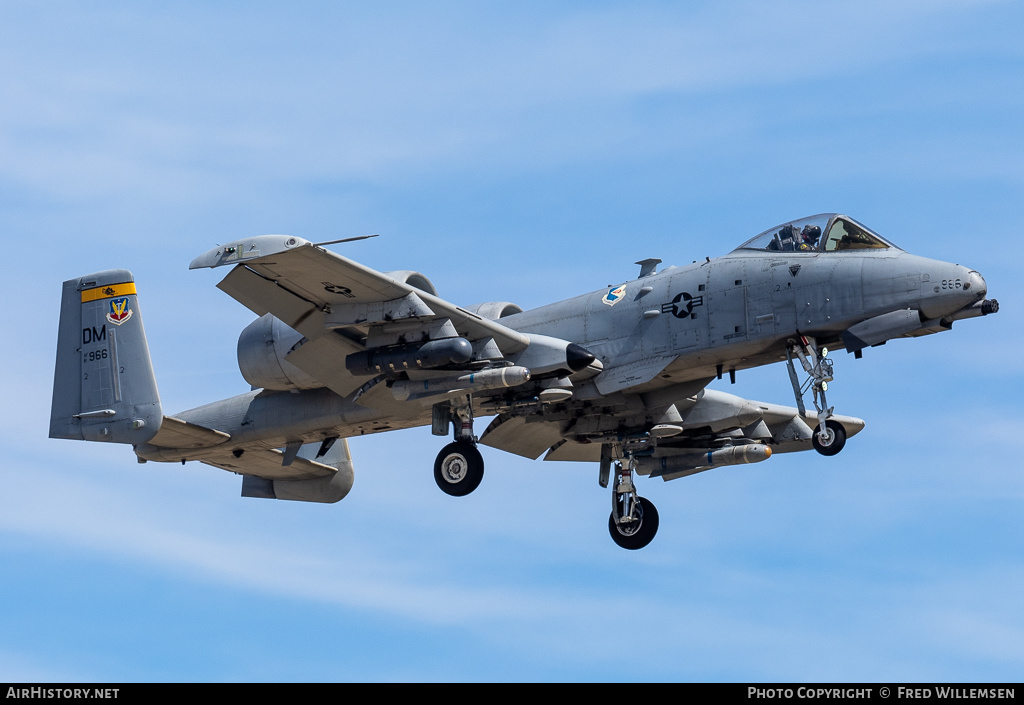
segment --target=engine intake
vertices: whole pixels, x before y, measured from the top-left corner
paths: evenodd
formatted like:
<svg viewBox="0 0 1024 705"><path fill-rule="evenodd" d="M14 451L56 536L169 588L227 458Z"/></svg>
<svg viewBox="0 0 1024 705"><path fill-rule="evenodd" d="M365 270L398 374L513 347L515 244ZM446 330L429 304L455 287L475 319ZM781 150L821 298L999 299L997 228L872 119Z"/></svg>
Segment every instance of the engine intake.
<svg viewBox="0 0 1024 705"><path fill-rule="evenodd" d="M492 320L498 320L504 317L524 312L522 308L514 303L502 301L503 302L488 302L467 307L472 312L484 318Z"/></svg>

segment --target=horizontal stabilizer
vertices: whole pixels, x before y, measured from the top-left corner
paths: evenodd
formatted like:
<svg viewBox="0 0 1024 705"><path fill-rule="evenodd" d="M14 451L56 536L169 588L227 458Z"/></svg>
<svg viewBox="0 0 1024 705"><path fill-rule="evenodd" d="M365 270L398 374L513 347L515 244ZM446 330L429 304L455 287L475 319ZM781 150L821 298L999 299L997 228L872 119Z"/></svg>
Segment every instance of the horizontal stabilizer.
<svg viewBox="0 0 1024 705"><path fill-rule="evenodd" d="M301 457L296 457L290 465L284 466L284 453L276 449L250 449L241 451L219 453L198 459L203 463L239 474L256 476L274 480L303 480L334 475L336 469L328 465Z"/></svg>
<svg viewBox="0 0 1024 705"><path fill-rule="evenodd" d="M226 433L194 424L172 417L165 416L159 430L154 438L149 441L150 445L166 448L191 449L205 448L215 446L230 440L230 435Z"/></svg>

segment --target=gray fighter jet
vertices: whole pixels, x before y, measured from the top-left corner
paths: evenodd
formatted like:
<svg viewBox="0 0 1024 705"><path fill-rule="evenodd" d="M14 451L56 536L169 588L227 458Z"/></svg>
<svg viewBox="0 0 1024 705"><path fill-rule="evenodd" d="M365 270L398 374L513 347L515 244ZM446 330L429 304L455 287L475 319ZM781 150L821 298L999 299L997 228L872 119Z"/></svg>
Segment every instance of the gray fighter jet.
<svg viewBox="0 0 1024 705"><path fill-rule="evenodd" d="M453 436L433 463L436 483L448 495L469 495L482 481L484 466L478 443L536 460L594 462L601 487L611 487L610 535L622 548L639 549L651 542L658 528L658 512L633 484L636 474L671 480L721 466L765 461L774 453L811 449L832 456L865 425L861 419L834 413L825 396L833 371L828 348L856 353L893 339L948 331L955 321L997 312L981 274L967 267L911 255L846 215L822 214L769 229L721 258L656 271L660 259L641 260L638 279L528 311L506 301L463 308L441 299L426 276L412 271L376 272L310 241L271 234L232 242L195 258L190 268L230 267L218 287L260 316L243 330L238 341L238 365L252 392L165 417L160 403L132 273L111 269L64 282L50 428L50 437L132 444L140 462L195 460L242 475L242 496L336 503L353 487L353 464L346 438L427 424L436 436ZM710 381L735 371L781 361L787 363L797 407L756 402L706 388ZM480 416L494 417L478 439L473 422ZM815 409L804 408L808 391Z"/></svg>

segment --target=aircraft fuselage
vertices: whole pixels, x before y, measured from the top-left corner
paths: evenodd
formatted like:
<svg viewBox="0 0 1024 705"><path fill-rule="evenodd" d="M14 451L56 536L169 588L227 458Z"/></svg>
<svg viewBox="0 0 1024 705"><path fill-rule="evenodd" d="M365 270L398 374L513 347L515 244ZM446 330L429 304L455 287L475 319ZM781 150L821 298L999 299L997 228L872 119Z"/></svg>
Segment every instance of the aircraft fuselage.
<svg viewBox="0 0 1024 705"><path fill-rule="evenodd" d="M765 252L743 249L713 260L674 267L632 281L502 318L500 323L520 332L553 336L579 343L594 353L606 368L638 368L603 390L600 375L577 386L575 399L592 400L623 389L638 394L784 360L787 341L802 333L834 348L843 347L842 333L857 324L898 311L916 312L923 332L949 328L940 322L986 296L985 281L977 272L961 265L925 258L894 249L839 252ZM234 442L274 448L299 440L310 442L333 436L344 437L430 424L430 408L396 403L373 409L343 398L326 389L281 392L256 391L180 413L178 418L229 433ZM149 449L143 456L155 460L200 459L204 451Z"/></svg>
<svg viewBox="0 0 1024 705"><path fill-rule="evenodd" d="M635 475L674 480L717 467L762 462L774 454L814 450L825 457L835 455L866 425L862 419L836 412L825 397L835 372L827 348L855 353L899 337L916 337L949 330L955 321L997 312L981 274L964 266L911 255L843 214L819 214L768 229L725 256L657 272L658 259L641 260L638 278L528 311L506 301L464 308L440 298L429 279L414 271L379 272L308 241L285 235L254 236L219 246L195 258L189 268L231 267L218 286L258 316L238 336L238 368L254 391L167 417L162 412L131 271L106 270L63 282L50 437L131 444L141 461L197 461L242 475L242 497L333 503L345 497L353 486L354 465L346 438L427 424L435 436L452 436L434 458L433 477L442 493L460 497L474 492L484 477L483 445L531 459L597 463L599 485L612 491L609 533L616 545L633 551L649 544L659 528L658 510L633 484ZM706 387L713 379L785 359L796 407L751 400ZM494 417L478 437L473 421L480 416Z"/></svg>

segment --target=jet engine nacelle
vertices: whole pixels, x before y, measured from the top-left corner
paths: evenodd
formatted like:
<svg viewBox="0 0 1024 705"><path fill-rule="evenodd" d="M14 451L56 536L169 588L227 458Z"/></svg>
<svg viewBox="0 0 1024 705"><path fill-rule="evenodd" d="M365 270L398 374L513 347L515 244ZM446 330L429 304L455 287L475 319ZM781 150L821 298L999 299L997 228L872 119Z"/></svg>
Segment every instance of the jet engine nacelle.
<svg viewBox="0 0 1024 705"><path fill-rule="evenodd" d="M303 340L303 336L270 314L266 314L247 326L240 334L237 347L239 369L244 379L255 388L275 390L312 389L324 386L286 360L285 356Z"/></svg>
<svg viewBox="0 0 1024 705"><path fill-rule="evenodd" d="M407 284L412 287L430 294L434 296L438 296L435 288L428 278L419 272L408 270L387 271L385 274L395 280Z"/></svg>
<svg viewBox="0 0 1024 705"><path fill-rule="evenodd" d="M475 305L466 309L484 318L492 320L498 320L504 317L524 312L521 307L513 303L505 301L499 302L488 302Z"/></svg>

